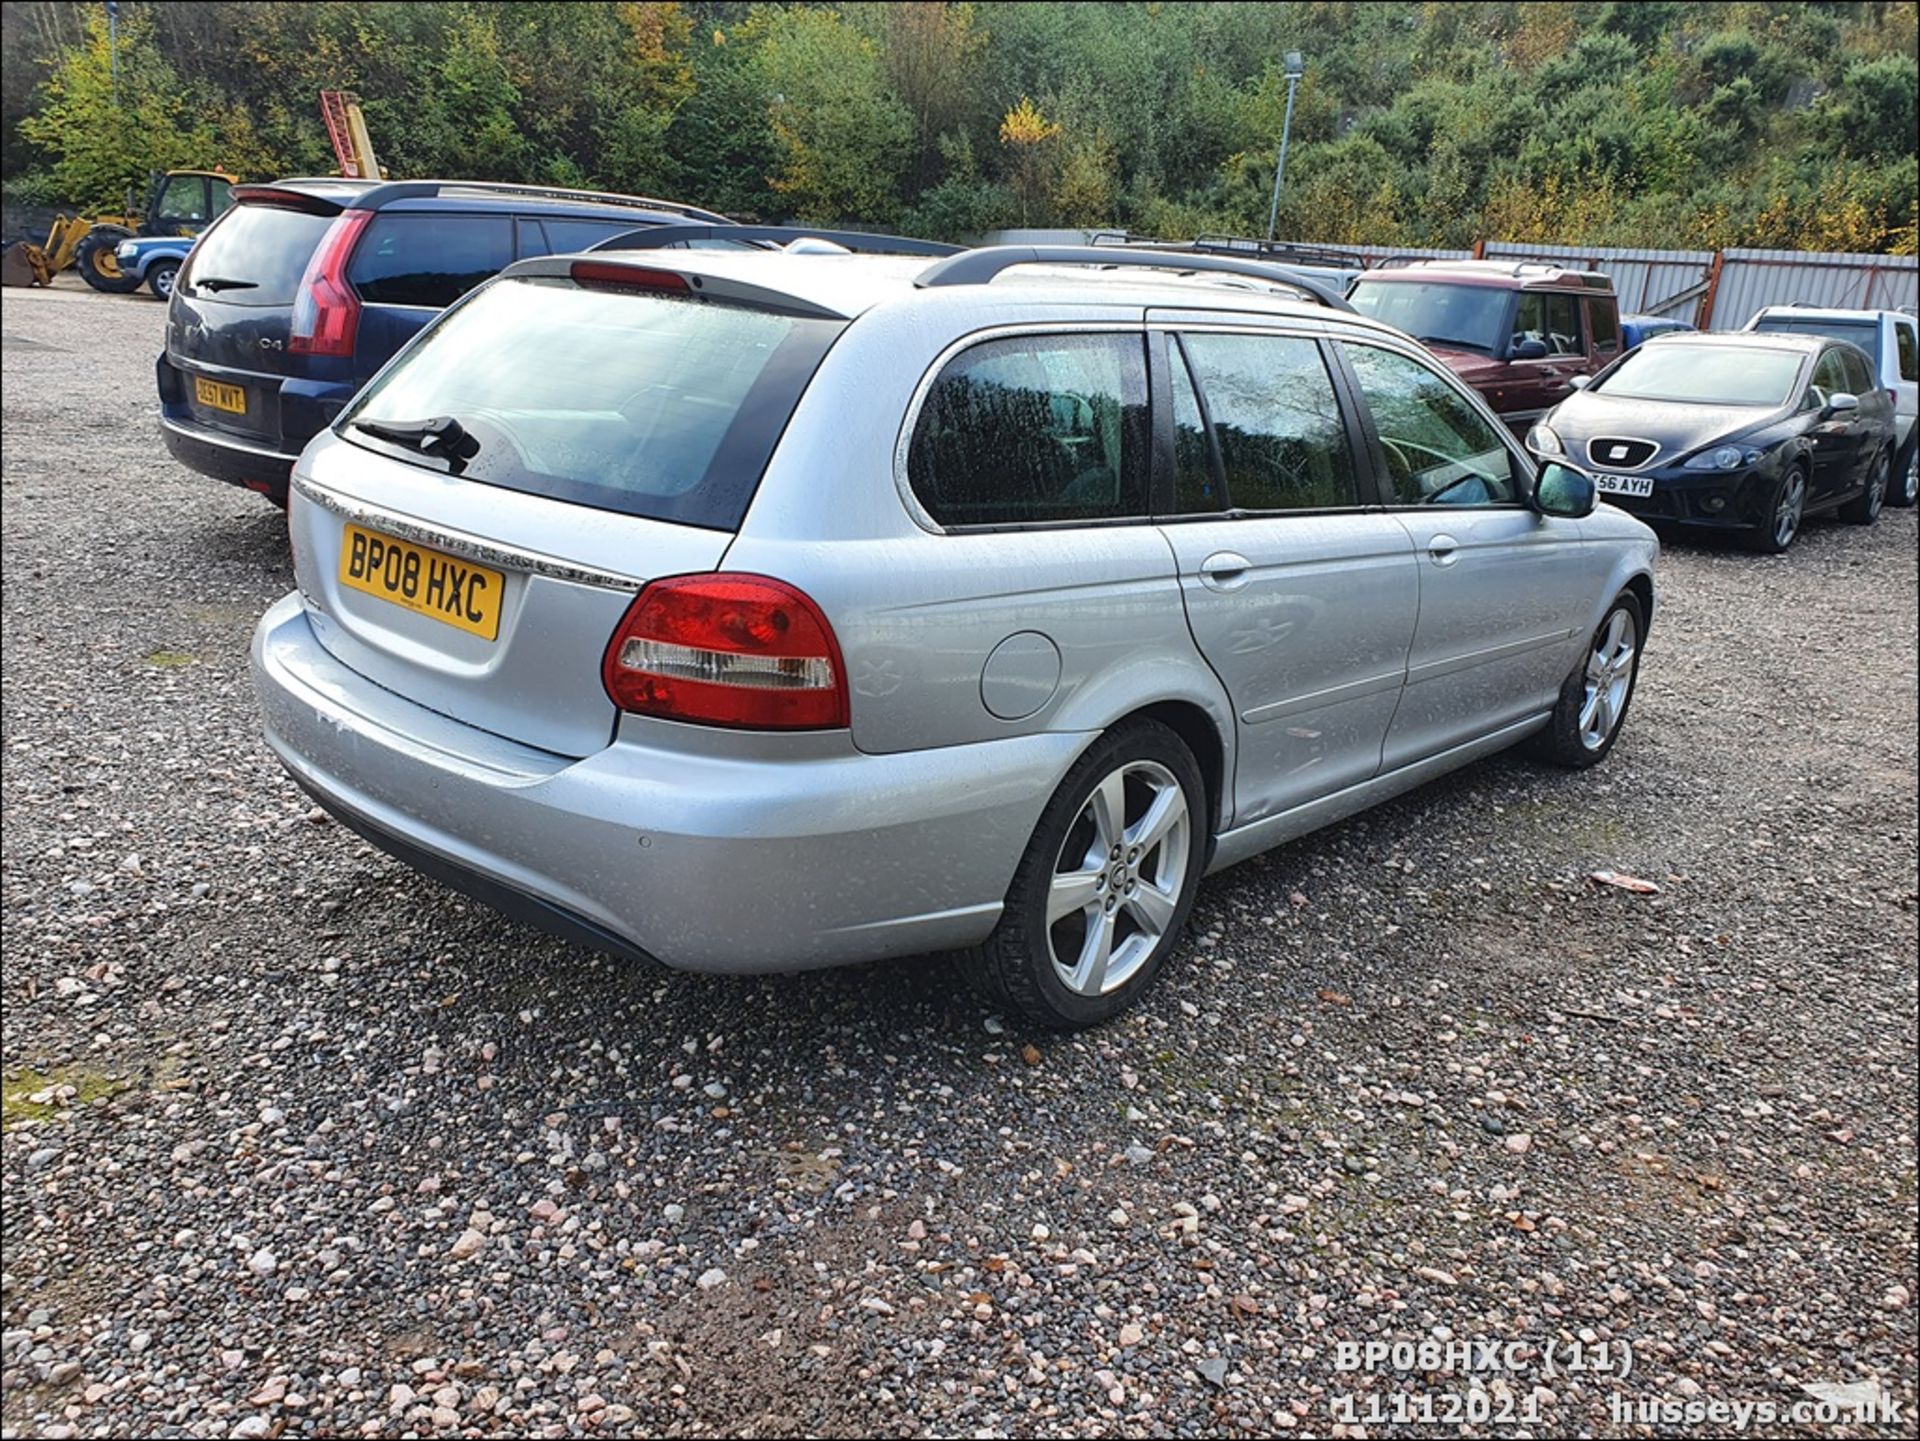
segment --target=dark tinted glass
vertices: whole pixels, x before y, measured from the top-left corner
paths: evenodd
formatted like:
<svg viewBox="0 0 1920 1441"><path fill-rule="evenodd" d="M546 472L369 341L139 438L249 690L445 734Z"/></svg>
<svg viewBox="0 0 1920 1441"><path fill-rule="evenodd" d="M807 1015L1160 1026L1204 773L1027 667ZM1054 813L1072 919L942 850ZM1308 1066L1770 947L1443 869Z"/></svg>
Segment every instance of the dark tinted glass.
<svg viewBox="0 0 1920 1441"><path fill-rule="evenodd" d="M455 417L479 446L459 472L468 480L633 515L721 529L737 527L790 414L841 324L657 295L588 290L563 280L526 278L499 282L430 326L404 360L355 403L337 428L345 438L431 469L447 469L447 462L405 452L355 429L354 421L403 423L441 416Z"/></svg>
<svg viewBox="0 0 1920 1441"><path fill-rule="evenodd" d="M553 254L567 254L586 250L601 241L636 228L631 220L608 220L562 219L546 218L541 222L545 228L548 244Z"/></svg>
<svg viewBox="0 0 1920 1441"><path fill-rule="evenodd" d="M1513 459L1497 429L1460 395L1448 381L1426 365L1401 354L1370 345L1348 343L1345 348L1376 429L1397 500L1403 504L1493 504L1514 502Z"/></svg>
<svg viewBox="0 0 1920 1441"><path fill-rule="evenodd" d="M1819 337L1854 344L1871 354L1877 353L1877 325L1872 319L1850 320L1804 318L1788 315L1772 315L1759 318L1751 327L1755 331Z"/></svg>
<svg viewBox="0 0 1920 1441"><path fill-rule="evenodd" d="M1617 349L1619 344L1619 334L1617 310L1611 302L1591 298L1588 303L1596 352L1609 352Z"/></svg>
<svg viewBox="0 0 1920 1441"><path fill-rule="evenodd" d="M1149 422L1142 336L1082 334L1020 337L985 342L956 357L937 378L921 410L909 450L909 479L916 495L934 521L947 525L1003 525L1051 521L1096 520L1145 515Z"/></svg>
<svg viewBox="0 0 1920 1441"><path fill-rule="evenodd" d="M1295 337L1201 333L1182 336L1211 423L1223 466L1227 505L1236 510L1269 511L1349 506L1357 503L1355 478L1344 424L1330 378L1316 341Z"/></svg>
<svg viewBox="0 0 1920 1441"><path fill-rule="evenodd" d="M1545 343L1549 355L1584 354L1580 313L1580 297L1567 293L1546 291L1522 292L1518 304L1512 344L1515 348L1529 340Z"/></svg>
<svg viewBox="0 0 1920 1441"><path fill-rule="evenodd" d="M1864 353L1848 348L1840 352L1850 393L1860 397L1875 388L1871 368Z"/></svg>
<svg viewBox="0 0 1920 1441"><path fill-rule="evenodd" d="M360 239L349 262L348 277L364 303L443 308L509 264L513 258L512 219L504 216L457 216L389 213L376 216Z"/></svg>
<svg viewBox="0 0 1920 1441"><path fill-rule="evenodd" d="M254 204L242 204L231 210L206 232L192 256L190 278L193 283L214 279L245 282L241 287L225 286L202 297L237 306L280 307L291 305L308 262L331 223L330 217Z"/></svg>
<svg viewBox="0 0 1920 1441"><path fill-rule="evenodd" d="M1812 388L1820 405L1824 405L1832 395L1849 392L1849 383L1840 351L1835 348L1823 351L1815 366L1812 377Z"/></svg>
<svg viewBox="0 0 1920 1441"><path fill-rule="evenodd" d="M1915 327L1911 323L1897 322L1895 326L1896 342L1900 379L1907 381L1920 380L1920 345L1917 340Z"/></svg>
<svg viewBox="0 0 1920 1441"><path fill-rule="evenodd" d="M1198 400L1190 373L1178 344L1169 347L1169 358L1172 377L1172 407L1175 432L1176 486L1176 513L1186 514L1216 511L1222 507L1222 497Z"/></svg>

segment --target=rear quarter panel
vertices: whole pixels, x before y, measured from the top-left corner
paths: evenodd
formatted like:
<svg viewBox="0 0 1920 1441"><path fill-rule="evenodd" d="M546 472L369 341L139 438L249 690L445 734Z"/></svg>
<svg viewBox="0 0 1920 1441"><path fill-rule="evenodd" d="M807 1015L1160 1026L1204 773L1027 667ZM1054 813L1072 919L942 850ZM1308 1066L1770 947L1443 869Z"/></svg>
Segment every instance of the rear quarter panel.
<svg viewBox="0 0 1920 1441"><path fill-rule="evenodd" d="M856 320L829 353L792 418L724 566L776 576L798 585L820 605L835 629L849 676L854 743L870 753L925 749L1042 732L1096 732L1143 705L1176 699L1200 707L1213 719L1231 770L1232 715L1218 680L1193 650L1169 545L1152 524L939 535L916 521L896 482L896 454L915 389L952 342L1000 323L1139 326L1142 310L1008 304L983 286L970 293L928 292ZM982 691L989 657L1002 642L1021 635L1031 713L995 715ZM1048 686L1045 647L1025 637L1043 635L1058 654L1058 677Z"/></svg>

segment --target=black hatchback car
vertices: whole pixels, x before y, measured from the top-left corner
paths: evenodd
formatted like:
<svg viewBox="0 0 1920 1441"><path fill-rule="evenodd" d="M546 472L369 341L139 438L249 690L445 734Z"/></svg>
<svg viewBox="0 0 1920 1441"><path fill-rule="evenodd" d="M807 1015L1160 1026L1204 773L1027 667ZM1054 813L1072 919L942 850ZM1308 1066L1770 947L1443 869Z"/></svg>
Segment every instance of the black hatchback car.
<svg viewBox="0 0 1920 1441"><path fill-rule="evenodd" d="M517 259L586 249L605 239L654 224L730 223L712 212L663 200L470 181L365 181L322 176L234 187L232 208L204 234L176 279L167 317L166 348L156 366L163 435L171 455L198 472L261 492L284 505L291 465L308 440L329 425L361 385L446 306Z"/></svg>
<svg viewBox="0 0 1920 1441"><path fill-rule="evenodd" d="M1545 459L1568 463L1593 475L1604 498L1644 520L1736 531L1751 548L1777 554L1791 545L1807 515L1835 509L1850 523L1872 524L1885 504L1894 447L1894 410L1887 392L1873 383L1866 355L1853 345L1820 338L1741 332L1657 336L1627 353L1544 416L1528 437L1529 448Z"/></svg>

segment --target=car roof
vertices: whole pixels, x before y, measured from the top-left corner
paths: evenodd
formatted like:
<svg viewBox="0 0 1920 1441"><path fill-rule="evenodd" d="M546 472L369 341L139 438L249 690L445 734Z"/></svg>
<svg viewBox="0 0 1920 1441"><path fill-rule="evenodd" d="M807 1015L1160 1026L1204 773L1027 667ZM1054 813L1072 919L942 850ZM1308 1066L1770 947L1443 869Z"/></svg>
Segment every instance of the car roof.
<svg viewBox="0 0 1920 1441"><path fill-rule="evenodd" d="M1790 351L1811 355L1826 346L1838 343L1824 337L1792 335L1773 332L1742 331L1696 331L1665 333L1650 337L1645 343L1646 347L1658 346L1664 348L1713 346Z"/></svg>
<svg viewBox="0 0 1920 1441"><path fill-rule="evenodd" d="M1361 279L1401 283L1418 281L1467 284L1504 289L1537 290L1565 289L1609 295L1614 293L1611 278L1603 273L1550 262L1520 260L1472 259L1421 259L1383 265L1365 272Z"/></svg>
<svg viewBox="0 0 1920 1441"><path fill-rule="evenodd" d="M1880 319L1900 314L1890 310L1816 307L1793 304L1764 306L1758 311L1749 323L1765 319L1798 319L1824 321L1876 322Z"/></svg>
<svg viewBox="0 0 1920 1441"><path fill-rule="evenodd" d="M699 250L595 251L585 255L540 257L516 263L504 275L564 275L567 264L581 259L733 282L759 297L787 296L815 311L851 320L879 306L944 295L995 303L1015 321L1023 309L1100 306L1115 309L1220 310L1346 326L1404 339L1395 328L1364 316L1285 295L1256 279L1222 274L1179 274L1180 255L1169 253L1167 270L1130 266L1124 270L1087 265L1033 264L1011 269L990 283L922 288L915 283L940 260L878 254L804 254L782 251Z"/></svg>
<svg viewBox="0 0 1920 1441"><path fill-rule="evenodd" d="M256 187L240 186L242 192L252 189L292 191L344 208L431 213L498 214L534 217L609 219L627 221L633 228L658 223L686 223L689 219L728 224L724 216L679 202L605 192L538 187L469 180L392 181L323 176L282 178Z"/></svg>

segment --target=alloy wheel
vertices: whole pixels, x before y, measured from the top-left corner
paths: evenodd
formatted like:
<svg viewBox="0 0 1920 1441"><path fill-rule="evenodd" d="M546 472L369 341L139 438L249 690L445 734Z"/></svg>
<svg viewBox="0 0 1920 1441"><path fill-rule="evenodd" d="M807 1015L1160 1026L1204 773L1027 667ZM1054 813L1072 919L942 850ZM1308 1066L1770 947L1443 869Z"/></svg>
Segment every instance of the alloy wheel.
<svg viewBox="0 0 1920 1441"><path fill-rule="evenodd" d="M1192 819L1185 791L1171 771L1154 760L1135 760L1115 768L1095 787L1068 831L1054 866L1046 904L1046 935L1052 962L1060 982L1075 994L1097 998L1120 988L1145 965L1168 932L1181 902L1192 841Z"/></svg>
<svg viewBox="0 0 1920 1441"><path fill-rule="evenodd" d="M1877 518L1883 509L1890 481L1891 459L1883 455L1876 466L1868 487L1867 514L1869 520Z"/></svg>
<svg viewBox="0 0 1920 1441"><path fill-rule="evenodd" d="M1626 609L1616 609L1596 637L1585 670L1583 699L1578 722L1579 741L1587 750L1598 750L1605 745L1622 717L1633 681L1637 642L1637 623Z"/></svg>
<svg viewBox="0 0 1920 1441"><path fill-rule="evenodd" d="M1904 504L1911 506L1920 495L1920 445L1910 446L1910 457L1903 481L1902 499Z"/></svg>
<svg viewBox="0 0 1920 1441"><path fill-rule="evenodd" d="M1777 546L1784 550L1796 536L1802 520L1806 494L1806 480L1797 470L1787 477L1774 517L1774 538Z"/></svg>

